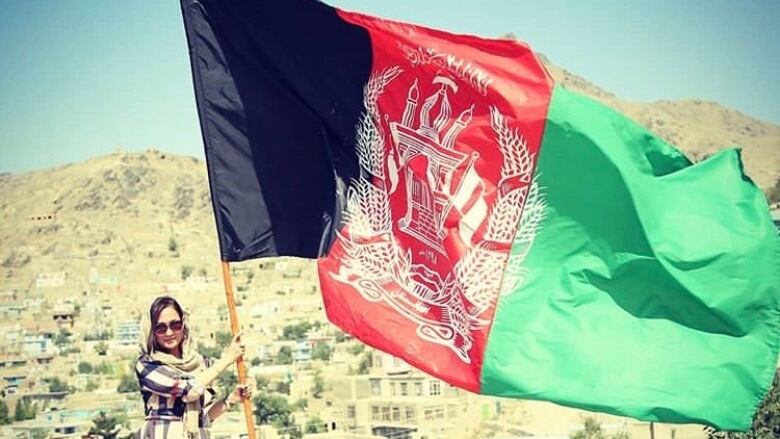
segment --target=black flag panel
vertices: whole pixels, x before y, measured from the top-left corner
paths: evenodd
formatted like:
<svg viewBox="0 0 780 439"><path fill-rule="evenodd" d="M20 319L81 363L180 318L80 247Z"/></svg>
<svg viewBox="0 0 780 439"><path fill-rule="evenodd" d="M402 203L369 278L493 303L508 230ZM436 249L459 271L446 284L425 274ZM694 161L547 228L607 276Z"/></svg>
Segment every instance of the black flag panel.
<svg viewBox="0 0 780 439"><path fill-rule="evenodd" d="M357 176L359 169L354 149L355 127L362 109L362 88L369 76L372 61L369 37L363 28L343 21L332 7L312 0L255 1L249 0L182 0L181 4L189 47L196 98L205 148L222 260L239 261L257 257L286 255L313 258L325 253L331 242L343 201L344 185Z"/></svg>

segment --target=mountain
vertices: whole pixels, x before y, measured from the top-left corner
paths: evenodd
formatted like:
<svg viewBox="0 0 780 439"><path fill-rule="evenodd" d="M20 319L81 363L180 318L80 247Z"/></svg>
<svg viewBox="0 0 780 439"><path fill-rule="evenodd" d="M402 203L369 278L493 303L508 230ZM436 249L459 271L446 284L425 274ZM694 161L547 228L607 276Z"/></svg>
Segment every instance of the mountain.
<svg viewBox="0 0 780 439"><path fill-rule="evenodd" d="M147 280L150 284L180 280L186 271L213 276L217 274L218 252L205 168L202 160L150 150L143 153L127 153L120 151L83 162L21 174L0 174L0 276L5 290L28 291L32 283L62 271L75 278L64 283L72 289L87 289L105 276L127 280ZM680 148L694 160L701 160L728 145L742 145L745 168L754 181L768 193L780 178L780 126L769 124L711 102L693 100L644 103L626 101L545 59L546 66L553 77L564 86L589 96L628 115Z"/></svg>
<svg viewBox="0 0 780 439"><path fill-rule="evenodd" d="M163 282L179 278L183 266L198 268L215 265L218 255L205 166L202 160L152 150L142 153L118 152L78 163L16 175L0 176L0 239L3 244L0 253L0 277L5 289L26 290L31 282L61 272L84 279L84 283L65 281L75 289L87 289L87 273L93 278L104 276L126 279L158 279ZM209 256L210 264L202 263ZM217 275L214 268L210 274Z"/></svg>
<svg viewBox="0 0 780 439"><path fill-rule="evenodd" d="M566 70L553 64L543 55L542 60L553 78L568 89L584 94L628 116L682 150L692 160L699 161L724 148L738 146L742 148L742 156L746 172L766 194L780 181L780 126L761 121L713 102L694 99L673 101L665 100L648 103L633 102L621 99L613 94Z"/></svg>

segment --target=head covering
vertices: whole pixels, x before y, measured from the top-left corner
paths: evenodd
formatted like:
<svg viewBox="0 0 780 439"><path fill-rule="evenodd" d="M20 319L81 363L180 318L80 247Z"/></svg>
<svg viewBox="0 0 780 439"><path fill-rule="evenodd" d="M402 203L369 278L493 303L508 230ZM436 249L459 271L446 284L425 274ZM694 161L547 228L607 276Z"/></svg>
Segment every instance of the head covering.
<svg viewBox="0 0 780 439"><path fill-rule="evenodd" d="M141 353L149 356L154 360L187 373L193 373L205 369L203 358L196 350L193 343L189 323L189 314L185 311L182 317L184 336L181 347L181 358L155 349L155 336L152 329L151 305L149 311L142 313L140 338L139 342ZM197 397L195 401L186 402L186 408L183 419L185 437L197 437L199 427L198 423L201 410L201 399Z"/></svg>

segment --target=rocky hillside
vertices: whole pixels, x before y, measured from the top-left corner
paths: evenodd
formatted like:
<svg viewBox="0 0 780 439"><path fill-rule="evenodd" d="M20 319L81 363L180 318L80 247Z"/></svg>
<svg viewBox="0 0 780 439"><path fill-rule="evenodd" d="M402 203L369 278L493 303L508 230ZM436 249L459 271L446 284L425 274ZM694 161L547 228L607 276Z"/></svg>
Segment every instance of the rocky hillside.
<svg viewBox="0 0 780 439"><path fill-rule="evenodd" d="M130 153L118 152L88 161L16 175L0 174L0 275L5 289L25 291L42 276L63 271L83 282L65 282L72 288L87 288L86 279L90 277L89 285L101 285L100 277L119 278L111 284L127 281L169 282L183 279L182 273L216 276L218 253L204 162L200 160L153 151ZM780 173L780 126L765 123L715 103L696 100L641 103L626 101L547 61L547 67L554 78L568 88L586 94L632 117L680 148L695 160L700 160L724 147L741 144L747 173L767 192L776 191Z"/></svg>
<svg viewBox="0 0 780 439"><path fill-rule="evenodd" d="M546 67L556 81L569 89L591 97L629 116L683 151L694 161L701 160L726 147L740 146L743 151L742 155L746 172L766 194L780 181L780 126L761 121L713 102L699 100L661 101L646 103L626 101L580 77L552 63L543 57Z"/></svg>
<svg viewBox="0 0 780 439"><path fill-rule="evenodd" d="M201 160L153 151L138 154L118 152L79 163L17 175L6 175L0 178L0 242L0 271L5 287L27 288L18 282L29 282L42 274L59 272L78 273L86 279L89 269L93 277L105 276L127 278L150 277L150 266L166 280L178 278L181 265L200 267L203 257L210 257L213 265L219 260L205 168Z"/></svg>

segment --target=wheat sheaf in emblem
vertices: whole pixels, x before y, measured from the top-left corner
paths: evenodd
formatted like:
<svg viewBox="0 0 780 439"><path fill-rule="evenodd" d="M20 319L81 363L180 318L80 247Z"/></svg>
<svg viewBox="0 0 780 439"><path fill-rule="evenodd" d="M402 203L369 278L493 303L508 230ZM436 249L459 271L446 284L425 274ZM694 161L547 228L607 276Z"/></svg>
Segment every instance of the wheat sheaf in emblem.
<svg viewBox="0 0 780 439"><path fill-rule="evenodd" d="M532 242L543 212L539 188L532 183L533 158L523 137L495 107L490 107L491 124L497 147L503 158L496 199L491 207L485 202L482 180L473 165L478 155L455 150L457 136L471 122L474 107L461 108L455 117L447 96L457 92L457 84L448 77L436 77L433 82L439 89L423 101L418 114L419 94L418 79L407 91L407 102L401 120L388 122L385 127L377 103L379 97L393 80L403 73L401 67L395 66L372 75L364 88L364 111L357 126L356 143L362 174L349 188L343 217L345 226L337 236L343 250L339 270L331 275L335 280L353 287L365 300L385 303L416 324L416 334L424 340L447 347L464 363L472 363L469 353L473 346L473 332L487 325L502 287L501 280L509 246L518 243L518 222L526 221L528 232L523 235L526 251ZM425 264L413 260L411 250L403 248L394 237L390 198L398 183L400 175L404 177L406 193L406 212L396 223L397 229L433 251L443 254L444 221L454 213L458 221L458 232L467 249L449 273L438 273ZM385 158L385 129L389 130L398 158L390 154ZM503 284L517 286L524 273L520 270L511 272L512 280ZM519 265L528 251L509 254L510 261ZM520 218L524 208L536 207L535 216Z"/></svg>

